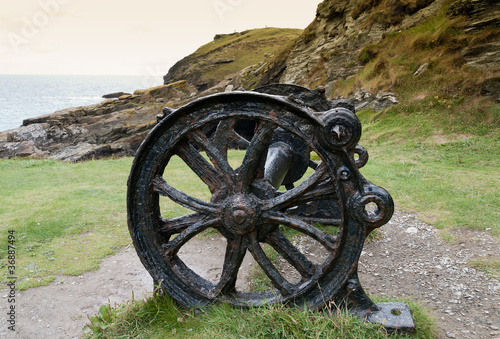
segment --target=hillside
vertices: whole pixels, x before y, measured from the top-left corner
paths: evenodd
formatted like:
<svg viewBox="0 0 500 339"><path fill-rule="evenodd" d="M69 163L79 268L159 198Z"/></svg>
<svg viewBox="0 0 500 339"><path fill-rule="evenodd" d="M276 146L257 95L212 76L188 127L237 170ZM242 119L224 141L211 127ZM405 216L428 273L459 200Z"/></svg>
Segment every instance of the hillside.
<svg viewBox="0 0 500 339"><path fill-rule="evenodd" d="M258 77L267 63L280 49L285 48L301 34L302 30L295 29L265 28L229 34L220 34L215 36L213 41L201 47L195 52L176 63L164 77L164 83L168 84L181 80L186 80L200 92L207 90L226 80L231 80L232 89L253 87Z"/></svg>
<svg viewBox="0 0 500 339"><path fill-rule="evenodd" d="M417 71L419 67L427 63L432 73L463 72L470 78L476 78L472 86L482 85L480 92L475 94L489 94L499 98L500 36L498 27L500 23L500 3L496 1L462 0L385 0L381 1L361 0L325 1L318 6L316 17L296 42L293 48L264 74L261 83L273 78L275 82L295 83L309 87L324 85L331 96L352 94L362 86L374 92L382 90L395 90L400 82ZM342 84L346 79L350 79L350 88ZM400 68L406 68L406 72L400 72ZM479 84L477 79L484 79Z"/></svg>

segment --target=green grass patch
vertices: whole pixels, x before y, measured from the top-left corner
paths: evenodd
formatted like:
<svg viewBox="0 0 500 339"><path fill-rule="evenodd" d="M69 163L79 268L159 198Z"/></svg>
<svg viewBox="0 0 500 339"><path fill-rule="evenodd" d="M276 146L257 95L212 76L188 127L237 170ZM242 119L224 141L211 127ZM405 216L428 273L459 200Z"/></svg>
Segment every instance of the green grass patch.
<svg viewBox="0 0 500 339"><path fill-rule="evenodd" d="M490 258L477 258L472 260L468 262L468 265L477 269L481 270L485 272L491 276L496 279L500 279L500 257L492 257L494 258L488 257Z"/></svg>
<svg viewBox="0 0 500 339"><path fill-rule="evenodd" d="M14 230L16 239L16 273L20 290L41 285L45 285L54 280L56 275L78 275L86 271L97 269L101 259L131 242L126 223L126 211L125 207L126 183L131 164L130 158L82 162L73 164L52 161L27 159L19 160L0 160L0 213L2 221L0 227L2 234L7 234L8 230ZM0 256L5 259L7 246L1 246ZM2 270L1 281L6 282L6 271Z"/></svg>
<svg viewBox="0 0 500 339"><path fill-rule="evenodd" d="M379 120L366 123L367 128L361 142L370 152L371 158L362 172L371 181L385 188L390 192L399 208L417 213L421 220L441 228L465 227L478 230L489 229L492 235L500 237L500 225L497 221L500 216L500 196L498 192L500 185L500 140L497 129L490 129L490 133L483 136L481 130L475 135L457 135L453 133L434 135L423 120L432 125L436 121L429 117L422 119L393 115L390 121ZM370 120L370 116L364 113L359 115L364 120ZM429 129L429 133L422 132Z"/></svg>
<svg viewBox="0 0 500 339"><path fill-rule="evenodd" d="M104 304L97 315L91 318L85 330L87 338L203 338L263 338L267 337L276 338L398 338L407 336L393 335L388 335L381 325L371 324L354 317L338 313L332 314L328 312L313 312L296 308L291 308L279 305L250 309L235 308L228 305L218 305L210 307L202 313L187 311L179 307L167 296L156 295L141 301L133 301L124 305L112 307ZM408 338L434 338L436 331L435 323L422 307L417 304L409 302L417 328L417 333Z"/></svg>

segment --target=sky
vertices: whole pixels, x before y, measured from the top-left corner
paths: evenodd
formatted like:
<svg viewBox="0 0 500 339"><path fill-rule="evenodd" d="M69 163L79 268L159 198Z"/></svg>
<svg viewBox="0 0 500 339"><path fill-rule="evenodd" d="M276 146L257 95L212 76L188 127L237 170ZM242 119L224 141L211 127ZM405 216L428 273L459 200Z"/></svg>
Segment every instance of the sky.
<svg viewBox="0 0 500 339"><path fill-rule="evenodd" d="M153 0L129 1L107 0L0 0L0 74L84 74L156 76L165 74L174 63L193 52L200 46L213 40L214 34L239 32L248 29L267 27L305 28L314 19L317 6L322 0Z"/></svg>

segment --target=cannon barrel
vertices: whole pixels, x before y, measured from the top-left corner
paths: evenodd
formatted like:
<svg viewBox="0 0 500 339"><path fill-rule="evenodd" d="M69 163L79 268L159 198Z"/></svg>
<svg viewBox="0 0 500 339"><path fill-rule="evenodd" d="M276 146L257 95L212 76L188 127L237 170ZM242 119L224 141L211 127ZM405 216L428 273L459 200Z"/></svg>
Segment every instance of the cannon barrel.
<svg viewBox="0 0 500 339"><path fill-rule="evenodd" d="M265 173L264 177L274 188L278 189L282 184L293 163L294 156L293 151L289 145L283 142L279 142L271 145L268 151L265 167Z"/></svg>

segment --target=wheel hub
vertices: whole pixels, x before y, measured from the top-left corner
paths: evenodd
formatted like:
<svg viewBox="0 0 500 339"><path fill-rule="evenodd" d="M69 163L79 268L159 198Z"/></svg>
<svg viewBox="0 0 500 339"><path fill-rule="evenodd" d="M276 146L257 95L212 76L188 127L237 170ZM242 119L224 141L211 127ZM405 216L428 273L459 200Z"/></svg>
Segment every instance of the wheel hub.
<svg viewBox="0 0 500 339"><path fill-rule="evenodd" d="M252 195L242 195L238 194L226 198L222 208L222 217L223 225L232 233L239 235L247 234L255 230L260 225L260 219L261 205L258 199Z"/></svg>

